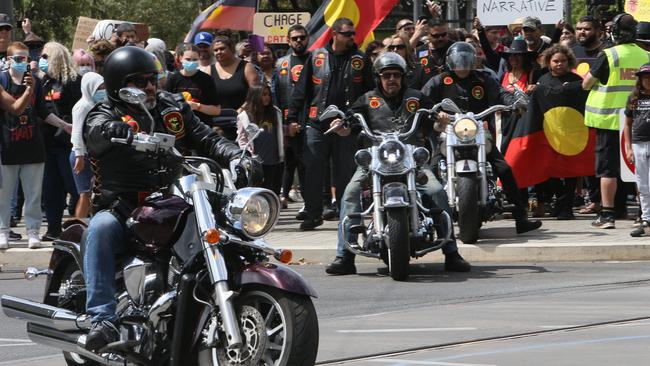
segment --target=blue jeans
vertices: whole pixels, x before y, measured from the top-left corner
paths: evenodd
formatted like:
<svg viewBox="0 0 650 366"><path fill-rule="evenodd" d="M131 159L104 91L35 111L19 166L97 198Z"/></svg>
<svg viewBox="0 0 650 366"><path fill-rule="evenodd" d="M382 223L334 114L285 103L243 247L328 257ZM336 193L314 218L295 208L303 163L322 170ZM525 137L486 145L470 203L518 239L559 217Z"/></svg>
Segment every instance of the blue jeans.
<svg viewBox="0 0 650 366"><path fill-rule="evenodd" d="M0 232L9 232L10 228L11 208L12 197L14 197L17 190L17 185L19 181L21 182L25 199L25 207L24 212L25 224L27 233L40 231L42 219L41 204L41 192L44 168L44 163L39 163L35 164L9 165L2 165L2 168L4 177L3 186L0 190Z"/></svg>
<svg viewBox="0 0 650 366"><path fill-rule="evenodd" d="M104 210L98 213L90 220L83 261L87 295L86 306L87 313L92 316L92 323L108 320L113 321L117 320L116 309L115 284L116 262L115 258L126 250L125 235L125 229L121 222L109 211Z"/></svg>
<svg viewBox="0 0 650 366"><path fill-rule="evenodd" d="M358 212L361 212L362 208L360 199L362 191L361 189L365 174L361 168L357 168L350 182L346 187L343 195L340 212L340 219L338 231L337 257L354 258L354 254L348 251L345 246L344 236L346 232L348 242L356 242L357 236L349 233L349 226L353 224L358 224L357 220L348 220L348 225L344 228L342 224L343 220L347 215ZM423 185L417 184L416 188L422 196L424 207L429 206L426 201L432 201L433 205L443 209L451 218L452 213L450 208L445 190L432 173L430 169L425 168L421 171L428 177L427 183ZM458 250L456 241L453 235L453 225L452 227L452 241L443 246L442 250L445 255L454 252ZM439 233L440 236L446 233Z"/></svg>
<svg viewBox="0 0 650 366"><path fill-rule="evenodd" d="M48 223L48 233L57 234L61 233L61 227L64 211L66 207L66 194L68 193L72 196L73 200L77 200L79 196L77 192L69 159L70 150L53 148L46 153L45 169L43 181L43 201L45 209L45 213Z"/></svg>

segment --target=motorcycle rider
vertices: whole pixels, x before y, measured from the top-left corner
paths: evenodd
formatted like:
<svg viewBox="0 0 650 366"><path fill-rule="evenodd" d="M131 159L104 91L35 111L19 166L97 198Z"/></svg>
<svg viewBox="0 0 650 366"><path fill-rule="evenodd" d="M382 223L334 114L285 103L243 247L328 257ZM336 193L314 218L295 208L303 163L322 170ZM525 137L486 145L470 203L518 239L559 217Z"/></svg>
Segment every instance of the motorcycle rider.
<svg viewBox="0 0 650 366"><path fill-rule="evenodd" d="M417 109L432 108L432 103L420 91L407 87L405 80L407 65L401 56L393 52L388 52L381 55L374 63L373 69L377 87L358 98L351 108L352 112L362 114L371 130L385 132L398 130L407 131L410 127ZM325 268L328 274L343 275L357 273L354 261L355 255L345 248L345 239L352 241L356 239L347 228L339 224L337 254L335 260ZM340 223L349 214L362 211L360 198L363 182L367 180L367 172L359 166L344 192L341 206ZM425 207L432 204L443 209L452 217L446 192L427 166L421 170L428 178L424 184L418 182L417 189L422 194ZM442 248L445 258L445 270L450 271L465 272L470 271L471 265L460 256L455 239ZM420 122L419 130L412 138L415 145L424 146L426 137L432 132L432 120L428 118ZM342 136L351 134L351 128L340 128L337 133ZM338 119L331 122L331 127L342 124L342 120Z"/></svg>
<svg viewBox="0 0 650 366"><path fill-rule="evenodd" d="M463 112L469 112L478 113L493 105L501 104L513 105L518 95L508 93L488 75L475 69L476 61L476 51L471 44L464 42L455 42L447 52L446 60L449 70L431 79L422 89L422 93L431 98L433 103L437 103L446 98L452 99ZM491 164L502 183L506 195L509 202L515 205L515 209L513 213L516 223L516 232L520 234L539 228L542 224L540 220L528 220L526 210L526 200L522 195L518 187L511 169L498 149L494 148L486 155L487 161ZM437 131L444 131L451 118L445 113L440 112L434 127Z"/></svg>
<svg viewBox="0 0 650 366"><path fill-rule="evenodd" d="M89 223L83 261L87 293L86 311L92 318L93 325L86 339L86 348L92 351L98 351L106 345L119 339L117 324L115 291L115 257L126 250L125 222L131 211L150 194L166 187L176 179L181 170L177 159L153 153L139 152L127 145L111 143L112 138L132 138L132 131L151 131L151 122L139 106L128 104L120 99L118 92L122 87L136 87L147 94L145 105L154 119L154 131L176 135L175 146L182 152L191 148L225 166L229 166L230 161L240 157L241 151L235 144L220 136L197 118L180 94L173 94L157 89L157 68L153 54L137 47L127 46L116 50L108 56L103 68L107 98L92 109L85 120L84 139L91 156L95 161L95 186L94 215ZM242 164L248 164L254 175L260 164L247 156Z"/></svg>

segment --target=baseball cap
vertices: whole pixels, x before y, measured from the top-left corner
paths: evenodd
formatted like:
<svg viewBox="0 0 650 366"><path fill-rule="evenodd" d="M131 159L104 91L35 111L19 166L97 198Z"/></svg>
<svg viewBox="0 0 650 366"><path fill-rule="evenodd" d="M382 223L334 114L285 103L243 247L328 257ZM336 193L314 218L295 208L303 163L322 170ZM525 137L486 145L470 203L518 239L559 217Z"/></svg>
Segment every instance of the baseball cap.
<svg viewBox="0 0 650 366"><path fill-rule="evenodd" d="M211 45L213 41L213 35L207 32L200 32L195 35L195 36L193 41L194 45L198 45L203 44L210 46Z"/></svg>
<svg viewBox="0 0 650 366"><path fill-rule="evenodd" d="M641 66L637 72L636 71L636 76L642 75L645 74L650 74L650 62Z"/></svg>
<svg viewBox="0 0 650 366"><path fill-rule="evenodd" d="M4 26L8 26L13 29L13 25L11 24L11 20L9 16L8 15L4 13L0 13L0 27Z"/></svg>
<svg viewBox="0 0 650 366"><path fill-rule="evenodd" d="M522 24L522 28L530 28L538 30L542 28L542 25L540 19L536 17L526 17L525 19L524 17Z"/></svg>

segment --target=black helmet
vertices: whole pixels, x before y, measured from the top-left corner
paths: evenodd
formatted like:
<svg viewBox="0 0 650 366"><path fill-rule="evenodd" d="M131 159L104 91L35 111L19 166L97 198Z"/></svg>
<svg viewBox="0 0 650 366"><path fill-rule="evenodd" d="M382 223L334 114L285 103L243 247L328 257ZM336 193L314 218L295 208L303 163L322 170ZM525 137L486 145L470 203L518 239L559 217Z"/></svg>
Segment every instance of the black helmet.
<svg viewBox="0 0 650 366"><path fill-rule="evenodd" d="M126 82L128 78L141 74L146 74L150 73L154 74L158 74L158 68L155 62L155 56L142 48L130 46L118 48L110 54L105 61L103 69L104 82L108 96L112 101L117 102L121 101L118 94L120 89L126 86Z"/></svg>
<svg viewBox="0 0 650 366"><path fill-rule="evenodd" d="M474 70L476 63L476 51L474 47L469 43L465 42L456 42L451 45L447 51L446 56L446 63L450 70Z"/></svg>
<svg viewBox="0 0 650 366"><path fill-rule="evenodd" d="M637 42L641 42L646 44L650 44L650 22L649 22L642 21L638 23L636 31L636 40Z"/></svg>
<svg viewBox="0 0 650 366"><path fill-rule="evenodd" d="M634 42L636 38L636 33L637 21L633 17L633 16L627 13L622 13L617 15L616 15L612 21L613 22L612 33L614 40L617 44L621 44Z"/></svg>
<svg viewBox="0 0 650 366"><path fill-rule="evenodd" d="M403 73L402 81L403 81L407 71L407 66L406 62L399 54L392 52L385 52L378 57L375 61L373 65L373 72L375 77L375 81L377 85L381 85L380 76L381 72L387 69L398 69ZM402 83L402 88L406 84Z"/></svg>

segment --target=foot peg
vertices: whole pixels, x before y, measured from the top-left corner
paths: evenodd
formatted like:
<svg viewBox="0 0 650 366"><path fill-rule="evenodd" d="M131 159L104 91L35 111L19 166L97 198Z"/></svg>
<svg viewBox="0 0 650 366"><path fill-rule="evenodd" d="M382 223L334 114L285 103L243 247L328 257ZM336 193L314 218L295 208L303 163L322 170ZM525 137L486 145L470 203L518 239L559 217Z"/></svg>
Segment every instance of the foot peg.
<svg viewBox="0 0 650 366"><path fill-rule="evenodd" d="M358 235L366 233L365 232L366 228L364 225L358 224L356 225L351 225L349 228L349 232L354 235Z"/></svg>

